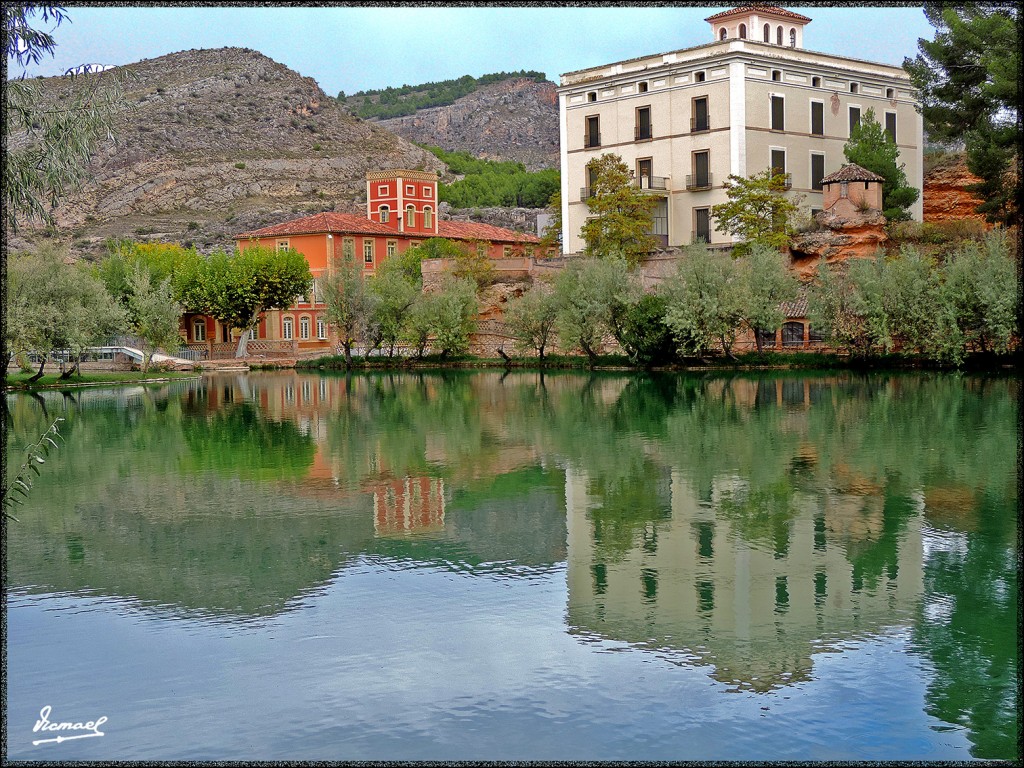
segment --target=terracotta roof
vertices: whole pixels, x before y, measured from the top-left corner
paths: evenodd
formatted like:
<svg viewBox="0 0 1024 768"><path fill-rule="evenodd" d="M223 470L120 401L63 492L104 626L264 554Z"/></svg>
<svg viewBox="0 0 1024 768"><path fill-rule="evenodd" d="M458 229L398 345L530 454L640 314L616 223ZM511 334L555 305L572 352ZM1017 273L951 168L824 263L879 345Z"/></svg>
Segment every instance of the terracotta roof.
<svg viewBox="0 0 1024 768"><path fill-rule="evenodd" d="M827 175L821 179L821 183L826 184L838 182L863 181L874 181L885 182L884 177L874 173L856 164L850 163L842 166L839 170Z"/></svg>
<svg viewBox="0 0 1024 768"><path fill-rule="evenodd" d="M438 236L451 239L472 240L480 240L494 242L537 243L541 240L537 236L481 223L444 220L440 220L438 224Z"/></svg>
<svg viewBox="0 0 1024 768"><path fill-rule="evenodd" d="M326 233L346 233L368 235L402 235L420 240L424 235L416 233L400 233L392 227L356 215L331 212L324 212L266 227L234 235L234 240L291 235ZM500 243L504 242L519 243L539 243L539 237L486 224L442 220L438 222L438 237L462 240L479 240Z"/></svg>
<svg viewBox="0 0 1024 768"><path fill-rule="evenodd" d="M806 22L812 21L811 18L792 12L777 6L765 5L755 3L745 5L726 11L718 13L706 18L705 21L709 22L740 15L744 15L751 12L757 12L763 14L770 14L779 17Z"/></svg>
<svg viewBox="0 0 1024 768"><path fill-rule="evenodd" d="M799 298L791 302L781 302L780 308L785 318L804 318L808 316L809 307L808 306L808 298L802 294Z"/></svg>

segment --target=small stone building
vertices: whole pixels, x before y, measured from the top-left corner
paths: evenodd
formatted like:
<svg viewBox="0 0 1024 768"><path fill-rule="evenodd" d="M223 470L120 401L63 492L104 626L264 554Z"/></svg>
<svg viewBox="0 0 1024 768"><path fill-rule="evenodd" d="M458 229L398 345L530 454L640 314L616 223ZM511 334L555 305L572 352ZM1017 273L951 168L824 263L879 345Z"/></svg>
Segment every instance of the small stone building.
<svg viewBox="0 0 1024 768"><path fill-rule="evenodd" d="M839 170L825 176L820 180L823 187L823 210L846 217L867 210L882 210L882 190L885 178L856 164L850 163L842 166Z"/></svg>

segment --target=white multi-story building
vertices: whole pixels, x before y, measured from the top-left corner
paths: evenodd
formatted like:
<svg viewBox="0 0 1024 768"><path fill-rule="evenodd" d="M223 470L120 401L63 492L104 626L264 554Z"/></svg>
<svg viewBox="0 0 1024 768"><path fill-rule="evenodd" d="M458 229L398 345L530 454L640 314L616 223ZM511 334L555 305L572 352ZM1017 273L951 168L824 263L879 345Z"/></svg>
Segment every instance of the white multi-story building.
<svg viewBox="0 0 1024 768"><path fill-rule="evenodd" d="M846 163L843 149L852 128L870 108L897 145L910 185L922 189L923 123L908 76L900 67L803 49L804 27L812 19L775 6L749 5L708 17L715 42L682 50L627 60L564 74L559 87L563 250L572 254L584 248L580 230L589 213L585 202L590 193L587 162L605 153L618 154L633 171L636 184L659 198L652 231L664 246L682 246L700 237L713 244L729 244L733 238L715 230L710 208L727 200L723 186L729 175L748 176L773 166L789 175L792 195L803 194L803 205L813 211L822 208L822 179ZM921 199L910 209L915 219L921 220Z"/></svg>

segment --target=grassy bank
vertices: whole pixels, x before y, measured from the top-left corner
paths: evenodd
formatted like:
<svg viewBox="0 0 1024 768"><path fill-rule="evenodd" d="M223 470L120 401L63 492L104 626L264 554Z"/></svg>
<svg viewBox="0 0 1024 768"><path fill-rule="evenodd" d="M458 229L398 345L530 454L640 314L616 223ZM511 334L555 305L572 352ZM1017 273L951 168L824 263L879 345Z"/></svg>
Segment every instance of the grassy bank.
<svg viewBox="0 0 1024 768"><path fill-rule="evenodd" d="M62 380L59 373L45 375L35 382L29 382L34 373L18 372L8 374L4 382L6 390L58 389L71 387L97 385L158 383L182 379L197 378L199 373L167 371L150 371L145 376L140 372L100 371L77 374Z"/></svg>

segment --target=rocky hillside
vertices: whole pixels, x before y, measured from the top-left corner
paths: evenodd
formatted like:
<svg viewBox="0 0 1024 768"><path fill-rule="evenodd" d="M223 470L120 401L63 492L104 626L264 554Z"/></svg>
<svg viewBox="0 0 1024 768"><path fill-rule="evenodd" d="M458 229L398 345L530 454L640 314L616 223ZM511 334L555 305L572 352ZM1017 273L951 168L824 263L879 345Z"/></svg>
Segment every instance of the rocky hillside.
<svg viewBox="0 0 1024 768"><path fill-rule="evenodd" d="M975 209L983 200L965 189L968 185L980 183L981 179L975 176L967 169L965 157L962 152L939 155L932 159L926 158L926 171L924 175L923 206L923 217L925 222L940 222L958 219L984 221L984 215L976 213Z"/></svg>
<svg viewBox="0 0 1024 768"><path fill-rule="evenodd" d="M68 239L80 256L98 252L107 237L172 240L194 244L204 250L231 243L231 235L325 209L356 213L364 211L366 171L397 167L445 172L440 160L380 125L348 115L313 81L251 49L226 48L181 52L85 77L125 76L125 107L117 117L114 140L100 146L91 163L92 179L56 210L57 234ZM48 103L59 103L74 82L60 77L36 79ZM28 227L8 244L15 249L40 229Z"/></svg>
<svg viewBox="0 0 1024 768"><path fill-rule="evenodd" d="M449 151L465 151L479 158L522 162L529 171L559 167L559 120L555 84L516 77L483 86L449 105L419 110L413 115L380 120L379 124L410 141L437 146Z"/></svg>

